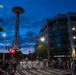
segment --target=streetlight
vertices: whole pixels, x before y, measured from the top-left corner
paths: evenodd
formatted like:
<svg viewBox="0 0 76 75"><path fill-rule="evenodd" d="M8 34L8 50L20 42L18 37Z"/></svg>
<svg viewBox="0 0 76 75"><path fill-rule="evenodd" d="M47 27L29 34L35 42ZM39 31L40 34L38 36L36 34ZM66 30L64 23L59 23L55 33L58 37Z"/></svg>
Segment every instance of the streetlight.
<svg viewBox="0 0 76 75"><path fill-rule="evenodd" d="M4 44L3 55L3 63L5 59L5 55L6 43L6 34L3 34L4 40Z"/></svg>
<svg viewBox="0 0 76 75"><path fill-rule="evenodd" d="M44 42L45 40L44 36L43 38L42 36L40 39L41 42Z"/></svg>
<svg viewBox="0 0 76 75"><path fill-rule="evenodd" d="M47 49L48 59L49 61L49 44L47 42ZM45 42L45 37L41 37L40 40L41 42Z"/></svg>

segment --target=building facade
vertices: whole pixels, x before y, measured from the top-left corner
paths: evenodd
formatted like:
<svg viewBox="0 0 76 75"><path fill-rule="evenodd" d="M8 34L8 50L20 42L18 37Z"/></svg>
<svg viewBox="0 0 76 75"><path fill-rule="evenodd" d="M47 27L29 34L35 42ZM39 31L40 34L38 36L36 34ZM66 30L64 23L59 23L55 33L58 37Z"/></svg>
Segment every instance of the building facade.
<svg viewBox="0 0 76 75"><path fill-rule="evenodd" d="M75 58L76 56L76 13L70 12L66 13L68 14L59 14L56 16L46 21L46 23L42 29L41 29L37 39L37 41L36 45L38 46L41 42L39 40L40 37L43 36L44 36L46 41L43 43L48 45L46 46L49 47L49 51L48 51L51 57L55 58L58 57L71 57Z"/></svg>

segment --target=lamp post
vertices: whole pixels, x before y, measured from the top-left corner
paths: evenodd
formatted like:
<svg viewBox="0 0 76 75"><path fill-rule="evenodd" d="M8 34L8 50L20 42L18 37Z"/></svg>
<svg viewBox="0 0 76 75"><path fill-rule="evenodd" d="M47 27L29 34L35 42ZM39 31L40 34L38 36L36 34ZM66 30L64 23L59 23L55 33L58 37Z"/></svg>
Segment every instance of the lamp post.
<svg viewBox="0 0 76 75"><path fill-rule="evenodd" d="M5 55L6 43L6 36L7 35L3 34L4 40L4 44L3 55L3 63L5 59Z"/></svg>
<svg viewBox="0 0 76 75"><path fill-rule="evenodd" d="M47 49L48 61L49 59L49 46L47 42ZM45 42L45 37L41 37L40 40L41 42Z"/></svg>

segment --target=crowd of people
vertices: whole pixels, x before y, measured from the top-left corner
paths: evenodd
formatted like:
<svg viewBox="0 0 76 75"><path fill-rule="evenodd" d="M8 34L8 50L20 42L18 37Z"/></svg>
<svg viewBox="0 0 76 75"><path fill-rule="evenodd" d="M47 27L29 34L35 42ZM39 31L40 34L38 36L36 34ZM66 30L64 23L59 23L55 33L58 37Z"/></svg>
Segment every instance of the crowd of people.
<svg viewBox="0 0 76 75"><path fill-rule="evenodd" d="M71 69L71 61L62 61L56 60L52 60L51 62L50 60L49 66L51 66L51 67L60 69L69 70Z"/></svg>
<svg viewBox="0 0 76 75"><path fill-rule="evenodd" d="M33 67L38 69L39 71L39 68L43 68L45 66L46 67L50 67L59 69L71 71L72 75L76 75L76 60L69 61L68 59L68 61L64 61L63 59L63 61L58 59L59 60L56 60L52 59L51 61L45 60L38 60L38 59L33 61L31 60L26 59L22 60L18 60L15 59L11 60L6 60L4 61L0 60L0 69L4 70L2 71L9 72L7 71L14 70L12 71L16 72L17 66L18 65L22 66L20 67L22 68L26 68L27 66L31 69Z"/></svg>
<svg viewBox="0 0 76 75"><path fill-rule="evenodd" d="M76 75L76 59L72 60L71 61L69 60L52 60L49 62L49 66L55 68L65 70L69 71L73 74L71 75Z"/></svg>
<svg viewBox="0 0 76 75"><path fill-rule="evenodd" d="M11 74L12 70L15 72L16 72L17 62L15 59L13 60L6 60L4 61L0 60L0 71L1 73L0 74L4 73L8 73L10 71Z"/></svg>

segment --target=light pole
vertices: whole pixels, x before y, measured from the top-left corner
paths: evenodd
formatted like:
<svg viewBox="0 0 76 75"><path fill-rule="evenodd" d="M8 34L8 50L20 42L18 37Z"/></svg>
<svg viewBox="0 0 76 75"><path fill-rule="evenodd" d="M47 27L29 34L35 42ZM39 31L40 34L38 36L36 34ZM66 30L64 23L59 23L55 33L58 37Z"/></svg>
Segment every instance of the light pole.
<svg viewBox="0 0 76 75"><path fill-rule="evenodd" d="M5 55L6 43L6 36L7 35L3 34L4 40L4 44L3 55L3 63L5 59Z"/></svg>
<svg viewBox="0 0 76 75"><path fill-rule="evenodd" d="M48 61L49 59L49 44L47 42L47 49ZM45 37L41 37L40 40L41 42L45 42Z"/></svg>

